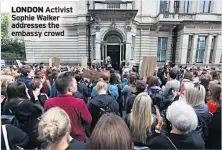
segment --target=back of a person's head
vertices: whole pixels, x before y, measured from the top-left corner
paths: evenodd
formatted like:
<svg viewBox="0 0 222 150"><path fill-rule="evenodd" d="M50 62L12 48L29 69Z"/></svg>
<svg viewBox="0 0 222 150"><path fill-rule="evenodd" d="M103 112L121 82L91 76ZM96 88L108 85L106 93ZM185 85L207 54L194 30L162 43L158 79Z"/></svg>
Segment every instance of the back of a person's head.
<svg viewBox="0 0 222 150"><path fill-rule="evenodd" d="M176 68L174 68L170 70L169 74L170 78L175 79L176 79L176 78L178 71Z"/></svg>
<svg viewBox="0 0 222 150"><path fill-rule="evenodd" d="M76 82L74 76L73 72L66 72L59 74L60 75L56 78L55 83L56 89L57 89L59 93L64 94L66 94L69 90L70 87L73 86L74 82Z"/></svg>
<svg viewBox="0 0 222 150"><path fill-rule="evenodd" d="M15 79L14 78L13 76L9 75L1 75L1 88L7 88L8 84L13 83Z"/></svg>
<svg viewBox="0 0 222 150"><path fill-rule="evenodd" d="M148 80L147 84L148 82L148 87L151 87L159 85L158 84L158 78L156 76L152 76L151 77L150 76Z"/></svg>
<svg viewBox="0 0 222 150"><path fill-rule="evenodd" d="M82 78L80 74L76 74L75 77L76 81L79 82L80 82Z"/></svg>
<svg viewBox="0 0 222 150"><path fill-rule="evenodd" d="M205 103L205 99L206 91L203 85L199 84L200 83L195 83L185 82L184 84L185 92L185 96L187 103L194 107L197 106L201 105Z"/></svg>
<svg viewBox="0 0 222 150"><path fill-rule="evenodd" d="M29 99L28 95L26 90L27 90L25 83L21 82L16 82L9 84L7 88L8 103L9 102L12 100L24 99L22 100L26 99Z"/></svg>
<svg viewBox="0 0 222 150"><path fill-rule="evenodd" d="M136 96L136 97L134 101L130 116L130 128L133 138L134 136L134 141L139 142L146 143L147 137L147 131L150 131L151 127L153 123L152 110L151 111L152 101L150 97L147 93L148 92L143 92Z"/></svg>
<svg viewBox="0 0 222 150"><path fill-rule="evenodd" d="M117 79L116 74L112 73L111 72L110 79L109 83L112 84L116 84L117 83Z"/></svg>
<svg viewBox="0 0 222 150"><path fill-rule="evenodd" d="M208 90L209 89L208 93L211 93L207 96L211 96L213 101L219 106L221 106L221 104L220 95L222 91L221 90L222 88L220 87L222 86L214 82L210 82L209 86Z"/></svg>
<svg viewBox="0 0 222 150"><path fill-rule="evenodd" d="M115 73L115 69L111 68L110 70L110 74Z"/></svg>
<svg viewBox="0 0 222 150"><path fill-rule="evenodd" d="M108 71L104 71L106 72L102 72L102 76L101 77L104 81L108 82L110 78L110 72Z"/></svg>
<svg viewBox="0 0 222 150"><path fill-rule="evenodd" d="M216 71L214 71L210 74L212 74L212 79L215 80L220 80L220 76L218 72Z"/></svg>
<svg viewBox="0 0 222 150"><path fill-rule="evenodd" d="M24 76L28 76L28 72L29 74L32 70L32 69L29 65L25 65L21 67L21 72Z"/></svg>
<svg viewBox="0 0 222 150"><path fill-rule="evenodd" d="M41 89L42 87L42 83L40 79L33 79L30 84L32 89L32 90Z"/></svg>
<svg viewBox="0 0 222 150"><path fill-rule="evenodd" d="M107 91L108 86L106 82L104 81L99 81L96 85L96 90L97 94L104 90L105 91Z"/></svg>
<svg viewBox="0 0 222 150"><path fill-rule="evenodd" d="M171 122L172 126L173 127L179 130L180 132L185 133L192 132L190 131L195 130L198 124L198 121L197 116L194 110L190 105L183 101L175 101L168 107L166 116L169 121Z"/></svg>
<svg viewBox="0 0 222 150"><path fill-rule="evenodd" d="M130 132L126 124L123 119L116 115L111 113L107 113L103 115L102 115L98 122L97 123L89 139L89 142L87 146L88 149L97 149L101 150L105 149L109 150L114 149L123 149L132 150L133 148L133 140L131 136Z"/></svg>
<svg viewBox="0 0 222 150"><path fill-rule="evenodd" d="M187 71L184 73L184 77L182 78L190 80L191 82L193 79L193 77L191 73Z"/></svg>
<svg viewBox="0 0 222 150"><path fill-rule="evenodd" d="M64 110L58 107L55 107L48 110L48 111L43 114L39 123L38 128L39 140L43 142L46 142L48 146L58 143L69 131L71 127L70 122L69 116L67 114Z"/></svg>
<svg viewBox="0 0 222 150"><path fill-rule="evenodd" d="M137 93L141 93L145 91L146 87L146 83L142 80L137 80L135 85Z"/></svg>
<svg viewBox="0 0 222 150"><path fill-rule="evenodd" d="M131 84L135 84L136 80L136 75L129 75L128 79L128 83Z"/></svg>

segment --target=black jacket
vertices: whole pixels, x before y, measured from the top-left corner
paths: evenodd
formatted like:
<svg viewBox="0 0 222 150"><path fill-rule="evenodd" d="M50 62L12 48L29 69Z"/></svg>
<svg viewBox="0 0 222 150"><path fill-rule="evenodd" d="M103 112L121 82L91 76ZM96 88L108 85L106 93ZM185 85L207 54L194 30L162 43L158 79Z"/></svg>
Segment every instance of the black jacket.
<svg viewBox="0 0 222 150"><path fill-rule="evenodd" d="M160 134L160 135L153 138L149 141L148 147L151 149L179 149L205 149L204 141L203 140L201 136L196 133L190 133L182 135L172 134L174 133L170 133L165 135L164 134Z"/></svg>
<svg viewBox="0 0 222 150"><path fill-rule="evenodd" d="M91 132L92 131L97 122L99 118L98 117L98 112L100 108L104 108L104 110L108 106L112 113L118 114L119 110L119 106L117 102L114 97L111 96L107 94L100 94L102 95L97 95L94 99L90 100L87 106L92 116L91 128Z"/></svg>
<svg viewBox="0 0 222 150"><path fill-rule="evenodd" d="M218 107L217 111L213 114L212 119L208 127L209 131L209 136L207 141L206 142L206 147L210 149L221 149L221 107Z"/></svg>
<svg viewBox="0 0 222 150"><path fill-rule="evenodd" d="M10 124L7 124L6 127L7 134L8 140L9 145L10 149L16 149L16 146L18 146L22 148L26 147L27 143L28 145L29 138L27 134L20 129ZM1 133L1 149L6 149L4 135L3 137L3 133L2 131ZM1 127L1 132L2 130L2 129Z"/></svg>
<svg viewBox="0 0 222 150"><path fill-rule="evenodd" d="M7 103L4 108L4 114L7 115L11 115L11 113L7 110L11 109L13 115L14 113L16 118L20 123L22 125L18 127L25 132L29 137L29 142L27 146L24 148L28 149L32 149L37 147L39 143L37 141L38 134L37 129L37 124L38 126L40 116L43 114L43 109L38 105L29 100L14 100L14 101ZM19 106L18 108L18 104L20 101L23 101Z"/></svg>

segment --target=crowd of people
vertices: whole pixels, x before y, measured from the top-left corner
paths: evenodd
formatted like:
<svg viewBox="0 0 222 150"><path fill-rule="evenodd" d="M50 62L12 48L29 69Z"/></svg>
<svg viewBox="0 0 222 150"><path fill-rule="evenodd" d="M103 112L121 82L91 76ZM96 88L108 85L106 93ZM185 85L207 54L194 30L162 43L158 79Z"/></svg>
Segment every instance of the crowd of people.
<svg viewBox="0 0 222 150"><path fill-rule="evenodd" d="M154 72L152 76L140 78L137 68L125 69L121 74L109 65L104 68L89 68L99 72L103 75L97 80L91 80L83 77L83 70L78 68L74 68L67 70L47 66L43 63L30 65L26 64L20 67L3 68L1 72L1 149L40 149L57 150L74 149L133 149L137 150L154 149L221 149L221 101L222 97L221 84L221 72L215 68L207 68L201 69L195 66L191 68L165 65Z"/></svg>

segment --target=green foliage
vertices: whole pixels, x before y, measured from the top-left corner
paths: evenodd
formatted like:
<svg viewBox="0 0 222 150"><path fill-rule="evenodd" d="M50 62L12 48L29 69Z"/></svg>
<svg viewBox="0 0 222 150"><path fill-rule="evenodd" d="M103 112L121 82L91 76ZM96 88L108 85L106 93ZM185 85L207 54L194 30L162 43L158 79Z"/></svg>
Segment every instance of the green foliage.
<svg viewBox="0 0 222 150"><path fill-rule="evenodd" d="M1 16L1 58L4 59L24 59L25 57L25 44L23 40L16 39L12 39L9 35L10 18L8 13L2 13Z"/></svg>

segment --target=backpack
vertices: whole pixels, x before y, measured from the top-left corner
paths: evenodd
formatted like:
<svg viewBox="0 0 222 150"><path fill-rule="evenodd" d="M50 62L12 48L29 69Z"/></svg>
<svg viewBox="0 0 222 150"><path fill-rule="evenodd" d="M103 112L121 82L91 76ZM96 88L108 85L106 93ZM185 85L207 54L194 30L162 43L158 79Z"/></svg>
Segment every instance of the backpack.
<svg viewBox="0 0 222 150"><path fill-rule="evenodd" d="M14 115L13 112L9 109L7 109L7 113L3 115L1 117L1 121L3 125L6 124L13 124L11 125L18 127L19 129L22 125L23 127L23 124L19 122L16 118L16 115L20 105L24 102L22 101L21 101L17 104L17 108L15 112L14 111ZM4 112L5 113L6 109Z"/></svg>
<svg viewBox="0 0 222 150"><path fill-rule="evenodd" d="M160 111L162 111L164 107L163 100L163 91L159 90L160 91L154 91L150 96L152 100L153 104L153 105L157 105Z"/></svg>
<svg viewBox="0 0 222 150"><path fill-rule="evenodd" d="M108 95L109 95L115 98L115 100L117 100L119 95L118 92L118 87L115 85L109 85L108 88Z"/></svg>

